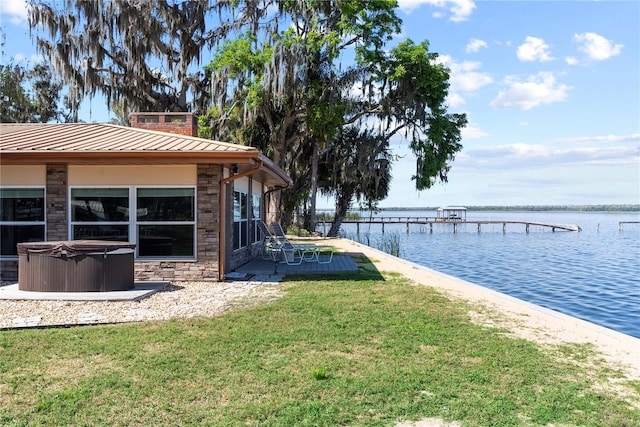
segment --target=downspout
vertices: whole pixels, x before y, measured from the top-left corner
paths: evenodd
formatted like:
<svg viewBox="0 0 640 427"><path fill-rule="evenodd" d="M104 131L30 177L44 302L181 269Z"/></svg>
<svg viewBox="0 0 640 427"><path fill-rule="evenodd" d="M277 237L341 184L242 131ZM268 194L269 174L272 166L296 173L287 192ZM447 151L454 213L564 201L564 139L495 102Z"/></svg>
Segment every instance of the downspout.
<svg viewBox="0 0 640 427"><path fill-rule="evenodd" d="M219 202L220 210L220 230L219 253L219 277L222 282L225 278L225 271L226 239L226 204L223 202L226 201L226 184L237 179L259 172L263 166L262 160L258 160L258 165L254 168L250 169L228 177L221 180L220 185L221 185L220 190Z"/></svg>

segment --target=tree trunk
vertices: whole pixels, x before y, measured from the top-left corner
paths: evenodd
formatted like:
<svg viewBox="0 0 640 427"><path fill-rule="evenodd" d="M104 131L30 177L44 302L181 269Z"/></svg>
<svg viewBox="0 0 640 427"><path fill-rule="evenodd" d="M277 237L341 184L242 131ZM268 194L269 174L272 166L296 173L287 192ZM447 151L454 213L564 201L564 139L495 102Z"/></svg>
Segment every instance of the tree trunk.
<svg viewBox="0 0 640 427"><path fill-rule="evenodd" d="M318 182L318 147L314 143L314 147L312 155L311 180L310 195L309 218L309 231L312 233L316 232L317 226L316 205Z"/></svg>
<svg viewBox="0 0 640 427"><path fill-rule="evenodd" d="M339 190L336 200L336 209L333 221L332 222L331 227L328 233L328 237L337 237L339 231L342 223L348 211L351 204L352 195L353 193L349 191L344 192Z"/></svg>

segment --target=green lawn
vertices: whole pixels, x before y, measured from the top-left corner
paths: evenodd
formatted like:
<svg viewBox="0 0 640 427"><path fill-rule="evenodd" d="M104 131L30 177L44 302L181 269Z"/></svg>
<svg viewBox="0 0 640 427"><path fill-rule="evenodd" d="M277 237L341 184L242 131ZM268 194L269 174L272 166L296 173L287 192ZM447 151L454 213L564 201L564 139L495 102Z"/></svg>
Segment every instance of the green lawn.
<svg viewBox="0 0 640 427"><path fill-rule="evenodd" d="M393 425L398 421L437 417L474 426L545 425L566 426L639 426L640 420L638 384L622 384L628 394L624 399L603 385L605 376L617 375L603 367L583 368L574 360L598 359L587 346L541 347L526 340L510 338L503 331L474 325L467 316L470 306L451 301L428 287L413 286L397 275L380 276L363 270L359 275L342 276L329 280L292 279L285 283L286 296L269 305L238 310L217 318L106 326L0 331L0 425L16 426L59 425L225 425L280 426Z"/></svg>

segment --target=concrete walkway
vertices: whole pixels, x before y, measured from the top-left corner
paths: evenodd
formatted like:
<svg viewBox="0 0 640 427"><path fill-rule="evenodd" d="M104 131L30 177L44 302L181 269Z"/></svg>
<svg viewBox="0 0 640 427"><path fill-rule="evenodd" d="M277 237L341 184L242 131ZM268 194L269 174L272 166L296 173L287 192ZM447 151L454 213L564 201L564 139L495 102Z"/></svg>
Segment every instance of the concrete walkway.
<svg viewBox="0 0 640 427"><path fill-rule="evenodd" d="M269 259L264 259L260 256L255 258L251 261L235 269L234 272L227 274L227 279L233 278L237 272L239 279L244 274L250 274L256 276L270 276L274 275L283 276L287 274L314 274L339 273L357 271L358 269L357 265L349 255L339 254L335 254L330 262L325 263L311 262L303 262L298 265L290 265L281 262L277 263ZM328 255L321 255L320 258L323 262L328 260ZM253 280L260 280L254 277Z"/></svg>

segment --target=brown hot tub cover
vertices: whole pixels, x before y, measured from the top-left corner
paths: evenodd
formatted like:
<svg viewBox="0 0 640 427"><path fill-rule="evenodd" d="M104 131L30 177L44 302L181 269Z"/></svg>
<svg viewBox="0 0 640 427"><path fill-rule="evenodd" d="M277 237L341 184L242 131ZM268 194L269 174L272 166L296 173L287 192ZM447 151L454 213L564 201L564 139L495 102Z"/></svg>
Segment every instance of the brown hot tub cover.
<svg viewBox="0 0 640 427"><path fill-rule="evenodd" d="M74 240L72 241L54 241L42 242L20 243L17 245L18 255L26 255L33 254L46 255L56 257L72 257L82 255L100 253L107 253L121 249L135 249L135 243L112 241L90 240Z"/></svg>
<svg viewBox="0 0 640 427"><path fill-rule="evenodd" d="M132 289L134 285L134 254L135 244L126 242L91 240L76 240L74 241L57 241L22 243L17 244L19 259L18 281L20 290L46 292L100 292Z"/></svg>

